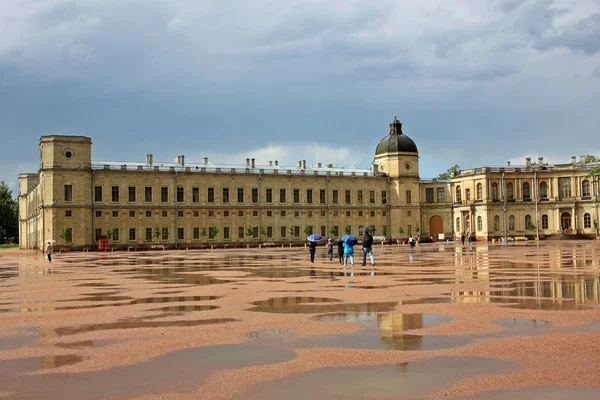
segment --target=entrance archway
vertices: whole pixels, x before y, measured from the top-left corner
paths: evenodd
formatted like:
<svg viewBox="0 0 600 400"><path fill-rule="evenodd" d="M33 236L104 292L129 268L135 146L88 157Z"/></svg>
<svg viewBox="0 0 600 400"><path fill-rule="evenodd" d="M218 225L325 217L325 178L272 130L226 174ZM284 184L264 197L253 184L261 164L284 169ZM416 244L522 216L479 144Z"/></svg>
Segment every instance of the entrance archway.
<svg viewBox="0 0 600 400"><path fill-rule="evenodd" d="M561 226L563 231L567 228L571 228L571 217L570 213L566 212L563 212L561 215Z"/></svg>
<svg viewBox="0 0 600 400"><path fill-rule="evenodd" d="M443 220L441 216L435 215L430 218L429 224L429 228L430 234L433 238L435 240L437 240L438 236L438 234L443 233L444 233L443 226Z"/></svg>

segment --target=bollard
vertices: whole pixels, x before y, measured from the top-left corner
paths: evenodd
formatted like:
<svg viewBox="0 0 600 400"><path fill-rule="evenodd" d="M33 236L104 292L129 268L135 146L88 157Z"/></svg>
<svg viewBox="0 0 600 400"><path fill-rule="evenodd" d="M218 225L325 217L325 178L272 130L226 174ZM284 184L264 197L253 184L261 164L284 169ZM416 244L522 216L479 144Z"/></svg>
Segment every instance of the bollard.
<svg viewBox="0 0 600 400"><path fill-rule="evenodd" d="M262 246L259 242L258 248L259 246L259 249L263 247Z"/></svg>
<svg viewBox="0 0 600 400"><path fill-rule="evenodd" d="M247 246L248 250L250 247L249 243Z"/></svg>

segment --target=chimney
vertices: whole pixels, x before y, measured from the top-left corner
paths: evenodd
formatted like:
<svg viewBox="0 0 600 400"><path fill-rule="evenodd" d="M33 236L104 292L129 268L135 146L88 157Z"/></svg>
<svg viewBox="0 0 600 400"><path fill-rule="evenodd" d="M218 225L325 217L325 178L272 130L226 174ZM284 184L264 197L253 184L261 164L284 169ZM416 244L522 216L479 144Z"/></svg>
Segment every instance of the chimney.
<svg viewBox="0 0 600 400"><path fill-rule="evenodd" d="M175 157L175 164L182 166L184 165L184 155L180 155Z"/></svg>
<svg viewBox="0 0 600 400"><path fill-rule="evenodd" d="M318 168L322 168L322 163L319 162L317 165Z"/></svg>
<svg viewBox="0 0 600 400"><path fill-rule="evenodd" d="M208 157L203 157L202 159L202 163L205 165L209 164L208 163Z"/></svg>
<svg viewBox="0 0 600 400"><path fill-rule="evenodd" d="M510 166L511 164L511 162L509 161L507 161L507 166Z"/></svg>
<svg viewBox="0 0 600 400"><path fill-rule="evenodd" d="M276 159L274 162L276 167L277 165L278 167L278 162Z"/></svg>
<svg viewBox="0 0 600 400"><path fill-rule="evenodd" d="M249 167L250 165L250 158L246 158L246 167Z"/></svg>
<svg viewBox="0 0 600 400"><path fill-rule="evenodd" d="M302 166L302 162L301 161L297 161L297 168L301 168Z"/></svg>
<svg viewBox="0 0 600 400"><path fill-rule="evenodd" d="M531 165L531 159L532 158L528 157L526 159L526 167L530 167Z"/></svg>
<svg viewBox="0 0 600 400"><path fill-rule="evenodd" d="M269 161L269 166L273 166L273 161Z"/></svg>
<svg viewBox="0 0 600 400"><path fill-rule="evenodd" d="M543 157L538 157L538 166L543 166Z"/></svg>
<svg viewBox="0 0 600 400"><path fill-rule="evenodd" d="M153 164L153 155L151 154L146 154L146 164L151 165Z"/></svg>
<svg viewBox="0 0 600 400"><path fill-rule="evenodd" d="M572 164L576 164L576 157L574 156L571 157Z"/></svg>
<svg viewBox="0 0 600 400"><path fill-rule="evenodd" d="M251 168L255 168L255 158L251 158Z"/></svg>
<svg viewBox="0 0 600 400"><path fill-rule="evenodd" d="M373 163L371 168L373 175L376 175L378 172L378 165L375 163Z"/></svg>
<svg viewBox="0 0 600 400"><path fill-rule="evenodd" d="M306 160L302 160L302 168L305 169L306 169Z"/></svg>
<svg viewBox="0 0 600 400"><path fill-rule="evenodd" d="M585 164L585 161L586 155L581 155L580 158L580 162L581 164Z"/></svg>

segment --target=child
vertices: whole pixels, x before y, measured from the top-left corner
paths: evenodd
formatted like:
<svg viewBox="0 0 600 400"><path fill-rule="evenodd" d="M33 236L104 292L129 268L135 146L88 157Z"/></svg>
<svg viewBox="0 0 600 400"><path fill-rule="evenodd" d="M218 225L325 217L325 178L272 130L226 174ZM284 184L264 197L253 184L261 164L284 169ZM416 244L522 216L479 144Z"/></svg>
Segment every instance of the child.
<svg viewBox="0 0 600 400"><path fill-rule="evenodd" d="M327 255L331 263L333 256L333 243L331 239L332 238L329 238L327 244Z"/></svg>

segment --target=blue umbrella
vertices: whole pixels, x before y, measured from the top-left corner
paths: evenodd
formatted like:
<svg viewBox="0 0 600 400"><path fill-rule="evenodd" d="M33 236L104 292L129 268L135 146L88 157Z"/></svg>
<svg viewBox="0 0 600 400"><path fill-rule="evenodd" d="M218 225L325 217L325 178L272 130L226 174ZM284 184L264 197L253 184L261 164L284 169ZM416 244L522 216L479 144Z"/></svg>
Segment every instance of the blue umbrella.
<svg viewBox="0 0 600 400"><path fill-rule="evenodd" d="M318 241L324 238L321 235L317 234L310 234L307 239L310 241Z"/></svg>
<svg viewBox="0 0 600 400"><path fill-rule="evenodd" d="M357 244L358 242L358 240L355 236L347 234L345 235L343 235L340 239L340 241L344 242L351 246L353 246Z"/></svg>

